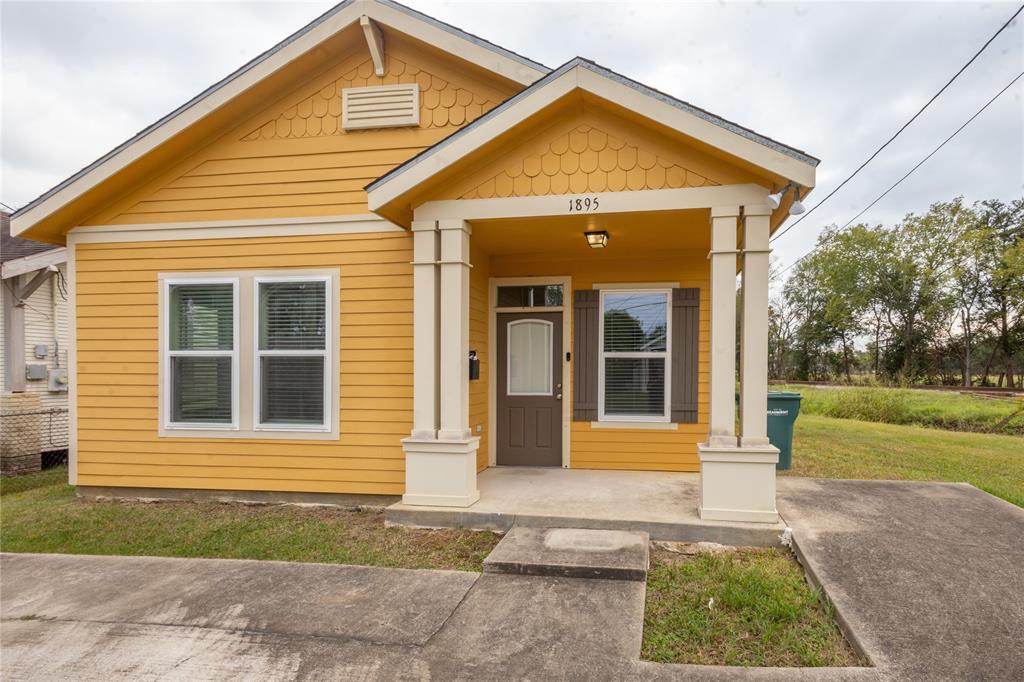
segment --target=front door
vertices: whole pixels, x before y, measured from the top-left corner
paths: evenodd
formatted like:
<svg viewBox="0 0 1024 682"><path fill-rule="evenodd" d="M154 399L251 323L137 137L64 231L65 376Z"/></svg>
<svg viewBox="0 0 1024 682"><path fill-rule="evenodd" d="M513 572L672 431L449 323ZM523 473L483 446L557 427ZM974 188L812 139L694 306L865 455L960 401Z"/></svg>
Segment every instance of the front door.
<svg viewBox="0 0 1024 682"><path fill-rule="evenodd" d="M498 313L497 318L498 334L496 464L501 465L562 466L562 312L522 313Z"/></svg>

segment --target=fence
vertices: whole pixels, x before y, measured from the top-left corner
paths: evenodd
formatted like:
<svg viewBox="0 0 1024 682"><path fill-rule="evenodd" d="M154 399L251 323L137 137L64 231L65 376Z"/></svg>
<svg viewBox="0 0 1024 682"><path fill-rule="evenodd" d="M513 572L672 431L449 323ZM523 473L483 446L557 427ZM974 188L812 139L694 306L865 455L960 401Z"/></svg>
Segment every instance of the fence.
<svg viewBox="0 0 1024 682"><path fill-rule="evenodd" d="M0 412L0 475L15 475L34 471L66 462L69 436L68 408L33 408L30 402L5 400Z"/></svg>

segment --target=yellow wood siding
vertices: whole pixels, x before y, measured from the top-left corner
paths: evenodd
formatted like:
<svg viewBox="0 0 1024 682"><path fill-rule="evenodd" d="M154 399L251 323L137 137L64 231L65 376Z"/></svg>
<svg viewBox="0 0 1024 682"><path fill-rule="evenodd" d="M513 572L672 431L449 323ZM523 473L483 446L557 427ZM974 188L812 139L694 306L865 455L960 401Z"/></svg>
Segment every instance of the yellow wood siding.
<svg viewBox="0 0 1024 682"><path fill-rule="evenodd" d="M573 289L590 289L596 283L671 283L675 286L701 288L698 372L699 411L697 424L678 424L678 430L657 430L637 428L613 429L593 428L590 422L572 422L570 434L570 466L574 468L635 470L695 471L699 468L696 444L706 439L708 430L709 335L710 313L709 269L706 252L684 251L629 257L605 257L594 254L572 257L515 256L493 255L490 259L490 276L497 277L537 276L571 276ZM566 342L566 348L572 348L571 342Z"/></svg>
<svg viewBox="0 0 1024 682"><path fill-rule="evenodd" d="M488 369L489 356L488 348L489 288L489 258L480 248L471 246L470 303L470 334L469 338L470 350L477 350L477 356L480 360L480 380L470 382L469 391L469 425L474 435L480 437L480 444L477 454L477 471L487 468L489 464L489 448L488 437L490 425L489 420L488 397L489 396ZM478 432L477 426L483 427Z"/></svg>
<svg viewBox="0 0 1024 682"><path fill-rule="evenodd" d="M494 78L486 79L448 59L397 37L388 43L385 75L377 78L364 46L251 115L214 142L198 150L182 149L182 161L105 207L84 223L90 225L355 214L367 212L365 185L486 112L515 92L514 86ZM340 122L341 92L343 88L393 84L416 83L420 86L420 126L407 128L344 131Z"/></svg>
<svg viewBox="0 0 1024 682"><path fill-rule="evenodd" d="M78 483L84 485L315 492L401 494L404 488L404 455L399 441L410 433L412 410L412 338L411 237L405 232L335 236L284 237L78 245L77 251ZM159 438L158 434L158 273L283 268L340 267L340 440L311 440Z"/></svg>

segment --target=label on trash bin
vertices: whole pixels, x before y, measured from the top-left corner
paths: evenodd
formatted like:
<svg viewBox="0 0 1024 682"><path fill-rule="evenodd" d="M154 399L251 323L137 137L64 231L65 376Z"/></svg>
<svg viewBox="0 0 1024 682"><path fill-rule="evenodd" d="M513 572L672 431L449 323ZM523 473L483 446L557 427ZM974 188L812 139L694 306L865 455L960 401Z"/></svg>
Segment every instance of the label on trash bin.
<svg viewBox="0 0 1024 682"><path fill-rule="evenodd" d="M788 416L789 411L785 409L769 409L767 412L768 416Z"/></svg>

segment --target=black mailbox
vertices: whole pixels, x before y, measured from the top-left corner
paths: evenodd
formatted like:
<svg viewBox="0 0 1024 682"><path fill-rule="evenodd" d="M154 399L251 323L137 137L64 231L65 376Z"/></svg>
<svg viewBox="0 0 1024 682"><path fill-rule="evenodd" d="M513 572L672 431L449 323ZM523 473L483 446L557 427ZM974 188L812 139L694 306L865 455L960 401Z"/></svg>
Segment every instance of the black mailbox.
<svg viewBox="0 0 1024 682"><path fill-rule="evenodd" d="M480 362L475 350L471 350L469 353L469 380L479 380L480 376Z"/></svg>

